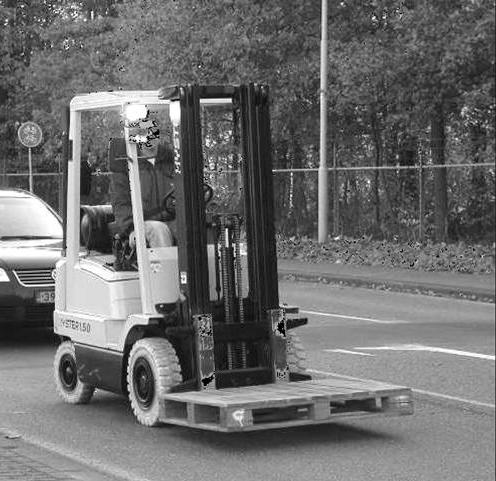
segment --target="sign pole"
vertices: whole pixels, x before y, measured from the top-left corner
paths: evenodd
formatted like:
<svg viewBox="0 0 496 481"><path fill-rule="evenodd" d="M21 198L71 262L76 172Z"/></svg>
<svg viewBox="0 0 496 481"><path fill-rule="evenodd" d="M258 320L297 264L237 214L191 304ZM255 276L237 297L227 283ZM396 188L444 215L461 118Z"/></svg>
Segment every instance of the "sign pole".
<svg viewBox="0 0 496 481"><path fill-rule="evenodd" d="M29 178L29 190L32 194L33 192L33 182L32 163L32 156L31 147L29 147L28 150L28 158Z"/></svg>
<svg viewBox="0 0 496 481"><path fill-rule="evenodd" d="M29 191L33 194L33 180L32 157L32 148L37 147L41 143L42 139L42 131L38 124L30 121L22 123L18 129L18 136L20 141L24 146L28 148L28 164L29 186Z"/></svg>

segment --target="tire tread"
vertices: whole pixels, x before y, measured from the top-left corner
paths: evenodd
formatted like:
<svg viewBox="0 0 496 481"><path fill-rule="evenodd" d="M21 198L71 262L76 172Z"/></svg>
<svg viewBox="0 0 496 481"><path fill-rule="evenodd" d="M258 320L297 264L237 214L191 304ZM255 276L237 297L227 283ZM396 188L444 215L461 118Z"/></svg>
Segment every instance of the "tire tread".
<svg viewBox="0 0 496 481"><path fill-rule="evenodd" d="M145 338L136 342L131 349L129 356L129 361L127 367L127 383L131 407L134 414L139 423L151 427L160 425L159 414L160 410L158 404L161 396L165 394L174 386L182 382L182 377L181 370L178 358L174 348L166 338ZM153 403L154 407L146 411L141 409L132 392L132 381L133 361L134 357L147 352L151 359L148 359L156 376L157 398Z"/></svg>

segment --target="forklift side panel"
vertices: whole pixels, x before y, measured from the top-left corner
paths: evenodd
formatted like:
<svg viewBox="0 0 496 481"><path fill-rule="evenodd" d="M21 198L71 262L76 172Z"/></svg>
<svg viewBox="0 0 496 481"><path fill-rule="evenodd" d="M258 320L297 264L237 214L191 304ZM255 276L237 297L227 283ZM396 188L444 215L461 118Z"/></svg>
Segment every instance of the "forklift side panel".
<svg viewBox="0 0 496 481"><path fill-rule="evenodd" d="M94 386L97 388L113 392L121 395L124 391L122 383L123 353L97 348L75 343L76 360L79 379L83 382Z"/></svg>

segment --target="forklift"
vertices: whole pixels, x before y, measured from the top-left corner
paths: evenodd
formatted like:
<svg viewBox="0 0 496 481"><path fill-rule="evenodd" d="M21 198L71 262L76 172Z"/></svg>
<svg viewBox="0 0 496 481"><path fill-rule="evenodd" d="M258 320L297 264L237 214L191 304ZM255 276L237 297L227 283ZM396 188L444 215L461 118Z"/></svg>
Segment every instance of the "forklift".
<svg viewBox="0 0 496 481"><path fill-rule="evenodd" d="M238 85L177 85L150 91L111 91L74 96L67 109L65 127L66 186L65 229L63 256L56 266L54 330L61 340L54 358L55 387L63 401L74 404L89 403L96 388L126 395L138 422L147 426L173 424L214 431L235 432L328 423L343 417L384 415L397 416L413 414L412 392L409 388L371 381L355 381L332 377L313 379L307 371L304 349L293 329L307 324L307 319L299 317L297 307L281 304L279 298L275 233L268 86L254 83ZM84 115L93 114L111 130L109 150L109 173L126 171L129 181L135 239L134 262L118 262L125 240L115 233L115 220L112 205L81 205L81 167ZM140 145L149 141L156 116L166 119L173 158L174 187L161 201L164 210L175 225L174 246L152 247L147 243L140 179Z"/></svg>

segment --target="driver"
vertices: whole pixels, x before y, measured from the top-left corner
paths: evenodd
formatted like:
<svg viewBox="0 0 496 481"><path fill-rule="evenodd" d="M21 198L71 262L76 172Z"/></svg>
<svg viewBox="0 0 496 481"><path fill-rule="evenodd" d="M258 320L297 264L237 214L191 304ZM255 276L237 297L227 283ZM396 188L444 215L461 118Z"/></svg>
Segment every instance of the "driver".
<svg viewBox="0 0 496 481"><path fill-rule="evenodd" d="M164 140L160 140L157 128L156 135L149 139L147 143L138 145L139 170L145 227L145 236L149 247L168 247L174 245L173 223L172 219L168 219L166 214L161 206L162 198L173 189L174 154L170 145ZM129 244L131 248L135 248L135 238L133 226L132 208L128 172L113 172L110 183L110 195L114 213L117 232L121 238L129 238Z"/></svg>

